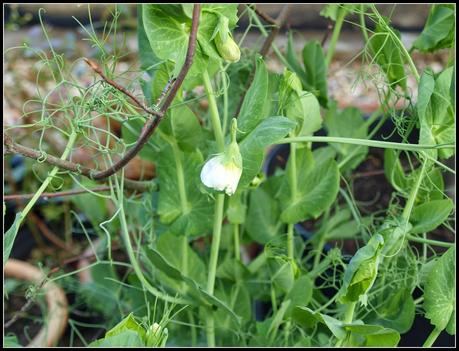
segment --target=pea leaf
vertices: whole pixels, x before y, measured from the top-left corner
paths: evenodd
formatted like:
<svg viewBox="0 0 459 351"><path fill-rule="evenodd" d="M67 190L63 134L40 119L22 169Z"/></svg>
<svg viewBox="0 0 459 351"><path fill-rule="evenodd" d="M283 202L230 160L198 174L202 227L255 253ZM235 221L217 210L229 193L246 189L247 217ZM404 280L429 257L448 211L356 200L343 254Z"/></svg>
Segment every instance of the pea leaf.
<svg viewBox="0 0 459 351"><path fill-rule="evenodd" d="M282 185L279 190L278 195L281 205L284 209L281 214L281 220L285 223L297 223L301 221L312 217L316 218L331 205L337 196L339 185L339 172L336 162L331 158L326 159L314 158L310 150L306 148L298 148L296 152L297 186L295 199L292 198L292 184L290 184L290 177L285 177ZM291 159L288 160L286 173L291 172Z"/></svg>
<svg viewBox="0 0 459 351"><path fill-rule="evenodd" d="M249 89L246 94L243 102L241 108L238 119L238 140L248 136L247 135L267 116L263 116L263 109L267 99L268 89L268 73L263 59L259 57L256 63L256 70L254 79Z"/></svg>
<svg viewBox="0 0 459 351"><path fill-rule="evenodd" d="M452 83L453 66L442 71L435 79L432 70L426 69L422 74L419 86L417 109L420 125L420 132L419 143L432 145L441 144L454 144L455 140L455 130L454 109L450 99L450 91ZM443 148L438 150L429 150L428 153L435 158L450 158L454 153L454 148Z"/></svg>
<svg viewBox="0 0 459 351"><path fill-rule="evenodd" d="M439 49L452 47L454 45L455 33L455 10L454 5L444 4L432 4L430 10L426 23L422 32L413 44L413 48L416 48L424 52L431 52Z"/></svg>
<svg viewBox="0 0 459 351"><path fill-rule="evenodd" d="M321 44L316 40L305 43L302 53L306 76L306 84L305 89L313 93L317 98L320 103L320 105L326 108L328 103L327 83L326 79L327 75L327 70L325 58Z"/></svg>
<svg viewBox="0 0 459 351"><path fill-rule="evenodd" d="M245 137L239 145L241 154L243 161L243 170L239 184L238 189L241 189L247 186L258 173L260 170L262 165L264 154L264 148L276 142L285 136L295 127L295 123L286 117L274 116L265 119Z"/></svg>
<svg viewBox="0 0 459 351"><path fill-rule="evenodd" d="M366 245L360 248L352 258L345 271L343 280L343 284L340 289L338 300L342 303L361 301L365 306L367 302L367 292L370 290L376 279L380 258L379 254L384 244L384 238L379 234L374 234Z"/></svg>
<svg viewBox="0 0 459 351"><path fill-rule="evenodd" d="M287 311L287 315L290 315L296 306L307 306L312 298L312 294L314 287L312 280L306 275L303 275L296 279L292 287L285 298L291 300L291 303Z"/></svg>
<svg viewBox="0 0 459 351"><path fill-rule="evenodd" d="M12 225L7 231L4 235L3 244L4 244L3 259L3 264L4 268L9 257L16 237L23 218L22 217L22 213L18 212L15 217L15 219Z"/></svg>
<svg viewBox="0 0 459 351"><path fill-rule="evenodd" d="M199 151L185 154L180 152L178 156L182 159L183 170L185 182L185 188L187 203L187 207L183 210L178 188L178 170L172 149L169 145L165 145L159 154L157 171L158 177L158 182L160 189L158 201L158 212L161 223L170 224L169 231L178 235L186 235L193 237L205 235L212 226L212 213L213 207L212 202L208 200L208 197L199 190L200 186L200 172L203 162L203 158Z"/></svg>
<svg viewBox="0 0 459 351"><path fill-rule="evenodd" d="M398 156L398 151L393 149L385 149L384 154L384 173L386 177L395 189L404 189L409 188L405 173L401 164L400 160Z"/></svg>
<svg viewBox="0 0 459 351"><path fill-rule="evenodd" d="M326 114L324 122L326 128L329 136L338 137L359 138L363 139L367 138L368 128L365 124L365 121L360 111L353 107L349 107L339 112L336 107L336 102L333 102ZM338 161L347 160L345 164L340 169L344 171L353 169L361 163L368 153L368 147L345 144L329 143L338 152L339 156Z"/></svg>
<svg viewBox="0 0 459 351"><path fill-rule="evenodd" d="M297 126L294 133L295 136L306 136L311 135L316 131L320 129L322 125L322 119L320 113L320 107L316 97L311 93L304 91L297 92L292 92L292 99L285 110L286 116L297 122Z"/></svg>
<svg viewBox="0 0 459 351"><path fill-rule="evenodd" d="M449 199L444 199L442 200L435 200L424 203L413 208L410 218L411 223L413 224L413 229L410 231L415 234L428 232L433 230L436 228L446 220L454 207L453 202Z"/></svg>
<svg viewBox="0 0 459 351"><path fill-rule="evenodd" d="M279 221L280 211L278 203L269 190L269 186L273 181L271 177L264 184L250 192L249 205L248 214L245 227L248 234L254 241L263 244L267 243L280 233L281 227L281 222Z"/></svg>
<svg viewBox="0 0 459 351"><path fill-rule="evenodd" d="M369 39L368 44L369 51L376 62L379 65L386 75L388 81L392 87L399 86L404 89L406 88L406 77L404 69L404 63L401 52L398 45L382 25L377 24L373 35ZM392 30L400 39L400 33L396 30L392 28Z"/></svg>
<svg viewBox="0 0 459 351"><path fill-rule="evenodd" d="M384 294L383 300L385 303L377 306L365 319L365 323L380 325L384 327L393 329L402 334L408 332L412 327L415 315L415 305L409 289L405 288L406 289L391 289Z"/></svg>
<svg viewBox="0 0 459 351"><path fill-rule="evenodd" d="M136 331L130 330L126 330L122 332L113 336L108 336L98 340L94 341L89 344L90 347L146 347L145 343Z"/></svg>
<svg viewBox="0 0 459 351"><path fill-rule="evenodd" d="M317 323L321 323L327 326L327 327L332 333L336 338L341 339L345 338L346 332L343 327L343 323L340 321L334 318L322 313L312 311L309 307L298 306L294 308L292 317L295 322L307 328L313 328Z"/></svg>
<svg viewBox="0 0 459 351"><path fill-rule="evenodd" d="M376 325L369 325L353 323L354 324L348 324L343 326L345 330L351 333L349 339L344 342L342 346L352 346L385 347L392 347L396 346L400 340L400 336L398 332L392 329L383 327Z"/></svg>
<svg viewBox="0 0 459 351"><path fill-rule="evenodd" d="M455 248L451 247L436 261L430 272L425 286L424 295L424 302L423 306L426 312L425 315L435 327L442 330L445 329L451 335L455 335L455 304L456 300L455 289Z"/></svg>
<svg viewBox="0 0 459 351"><path fill-rule="evenodd" d="M208 308L212 306L223 309L225 311L233 318L236 323L240 323L240 318L232 309L227 306L227 304L210 294L205 290L194 280L184 275L178 267L174 267L158 250L151 248L143 248L144 252L149 262L162 272L166 274L170 278L186 284L190 290L189 293L197 303L204 307Z"/></svg>

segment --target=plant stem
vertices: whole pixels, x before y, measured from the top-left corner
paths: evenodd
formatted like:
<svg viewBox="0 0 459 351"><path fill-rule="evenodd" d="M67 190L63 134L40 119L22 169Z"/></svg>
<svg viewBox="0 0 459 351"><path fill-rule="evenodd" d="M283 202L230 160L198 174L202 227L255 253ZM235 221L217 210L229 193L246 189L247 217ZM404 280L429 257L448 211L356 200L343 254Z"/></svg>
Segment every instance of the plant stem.
<svg viewBox="0 0 459 351"><path fill-rule="evenodd" d="M296 146L293 142L290 145L289 165L290 165L289 173L291 193L291 197L292 201L296 201L297 191L297 180L296 159Z"/></svg>
<svg viewBox="0 0 459 351"><path fill-rule="evenodd" d="M340 7L338 11L338 13L333 32L330 41L327 52L326 59L326 65L328 68L330 64L334 53L335 49L341 30L342 25L345 17L347 13L347 9Z"/></svg>
<svg viewBox="0 0 459 351"><path fill-rule="evenodd" d="M239 224L233 224L234 245L235 258L238 262L239 261L241 260L240 255L240 249L239 230Z"/></svg>
<svg viewBox="0 0 459 351"><path fill-rule="evenodd" d="M294 245L293 240L294 230L294 224L290 224L289 222L287 230L287 247L288 257L293 260L294 258Z"/></svg>
<svg viewBox="0 0 459 351"><path fill-rule="evenodd" d="M431 347L436 340L440 334L442 330L436 327L435 327L433 331L431 332L423 345L423 347Z"/></svg>
<svg viewBox="0 0 459 351"><path fill-rule="evenodd" d="M369 42L368 41L368 36L365 23L364 9L364 5L362 3L360 6L360 12L359 14L361 27L362 33L364 37L365 43Z"/></svg>
<svg viewBox="0 0 459 351"><path fill-rule="evenodd" d="M197 344L197 334L196 330L194 317L192 311L188 309L188 317L190 325L191 331L191 343L192 347L195 347Z"/></svg>
<svg viewBox="0 0 459 351"><path fill-rule="evenodd" d="M221 75L222 82L223 88L223 135L225 135L227 130L228 122L228 93L227 89L228 83L226 72L221 65L222 70Z"/></svg>
<svg viewBox="0 0 459 351"><path fill-rule="evenodd" d="M272 283L271 286L271 301L273 313L274 315L277 311L277 299L276 295L275 288Z"/></svg>
<svg viewBox="0 0 459 351"><path fill-rule="evenodd" d="M438 241L437 240L433 240L422 238L417 237L411 234L407 234L407 239L411 241L437 246L441 247L445 247L447 248L455 246L455 243Z"/></svg>
<svg viewBox="0 0 459 351"><path fill-rule="evenodd" d="M402 218L404 218L406 222L408 222L417 196L418 191L421 185L424 175L425 170L427 163L428 162L424 162L421 167L421 168L417 181L410 194L402 214Z"/></svg>
<svg viewBox="0 0 459 351"><path fill-rule="evenodd" d="M353 318L356 305L356 302L351 302L346 305L346 309L344 313L343 323L352 323Z"/></svg>
<svg viewBox="0 0 459 351"><path fill-rule="evenodd" d="M223 194L217 194L216 199L214 213L213 235L212 240L210 261L209 262L209 267L207 287L207 292L212 295L214 292L215 278L218 259L218 255L221 235L225 195ZM219 152L223 152L225 147L223 134L222 130L217 106L210 78L206 69L203 74L203 79L205 88L209 103L211 122ZM211 311L207 315L206 321L207 341L209 347L215 347L214 317Z"/></svg>
<svg viewBox="0 0 459 351"><path fill-rule="evenodd" d="M176 171L178 183L179 196L181 204L182 213L185 214L189 212L189 209L185 184L184 172L182 162L180 151L178 147L177 143L174 139L171 143L172 148L175 162L176 166Z"/></svg>
<svg viewBox="0 0 459 351"><path fill-rule="evenodd" d="M220 122L219 114L214 93L213 90L211 81L208 73L206 69L203 74L203 80L205 88L209 103L211 121L214 134L217 144L219 152L223 152L225 146L223 133Z"/></svg>
<svg viewBox="0 0 459 351"><path fill-rule="evenodd" d="M366 146L384 148L403 150L410 151L417 151L427 149L437 149L448 148L455 149L455 144L439 144L435 145L419 144L411 144L391 142L353 138L338 137L316 136L303 136L301 137L288 137L283 139L273 144L281 144L301 142L315 142L336 143L340 143Z"/></svg>

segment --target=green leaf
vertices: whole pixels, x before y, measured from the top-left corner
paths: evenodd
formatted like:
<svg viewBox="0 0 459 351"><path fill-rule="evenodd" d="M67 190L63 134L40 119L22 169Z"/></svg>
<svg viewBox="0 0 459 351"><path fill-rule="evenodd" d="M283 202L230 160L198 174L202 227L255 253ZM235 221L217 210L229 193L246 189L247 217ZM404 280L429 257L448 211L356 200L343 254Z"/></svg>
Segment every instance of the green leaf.
<svg viewBox="0 0 459 351"><path fill-rule="evenodd" d="M410 218L411 223L413 224L413 229L410 231L415 234L420 233L425 233L433 230L436 228L446 220L453 209L454 205L451 199L446 199L442 200L436 200L424 203L413 208Z"/></svg>
<svg viewBox="0 0 459 351"><path fill-rule="evenodd" d="M111 330L107 331L105 336L108 337L114 336L118 335L127 330L135 331L143 340L145 336L145 331L143 327L139 325L139 324L135 319L132 313L131 313L114 327Z"/></svg>
<svg viewBox="0 0 459 351"><path fill-rule="evenodd" d="M353 107L349 107L339 112L337 111L335 102L333 102L325 117L324 123L328 133L328 136L365 139L367 138L368 129L363 118L361 111ZM342 171L351 170L357 167L365 158L368 152L368 147L364 146L358 146L346 144L329 143L338 152L339 156L338 161L340 162L347 158L346 163L341 168Z"/></svg>
<svg viewBox="0 0 459 351"><path fill-rule="evenodd" d="M4 268L9 257L16 237L23 218L22 217L22 213L18 212L15 217L15 219L12 225L7 231L4 235L3 246L4 247L3 252L3 264Z"/></svg>
<svg viewBox="0 0 459 351"><path fill-rule="evenodd" d="M207 279L207 270L205 265L199 256L190 246L186 237L182 235L178 236L169 233L165 233L160 236L157 241L156 246L157 249L166 260L174 267L180 271L183 275L192 279L201 286L205 286Z"/></svg>
<svg viewBox="0 0 459 351"><path fill-rule="evenodd" d="M158 213L160 217L160 221L165 224L170 224L169 231L178 235L186 235L193 237L206 235L208 230L212 228L212 221L213 205L206 195L200 191L200 173L203 163L202 155L197 151L190 153L180 153L185 182L185 189L188 205L186 209L182 209L180 195L178 191L178 169L174 157L172 148L168 145L162 148L157 161L158 163L157 171L158 177L158 182L160 189L158 201Z"/></svg>
<svg viewBox="0 0 459 351"><path fill-rule="evenodd" d="M307 43L305 45L302 52L304 65L305 69L307 86L305 86L305 89L312 92L317 98L320 103L320 105L326 108L328 103L327 80L327 69L325 61L325 57L321 45L318 41L314 40Z"/></svg>
<svg viewBox="0 0 459 351"><path fill-rule="evenodd" d="M293 101L289 101L287 108L285 110L286 116L297 122L297 126L294 135L297 136L307 136L311 135L316 131L320 129L322 125L322 119L320 113L320 106L315 96L311 93L304 91L295 92L295 91L291 93Z"/></svg>
<svg viewBox="0 0 459 351"><path fill-rule="evenodd" d="M314 287L314 285L310 278L306 275L302 275L294 282L293 286L285 298L291 300L291 303L287 312L287 314L290 314L296 306L307 306L311 300Z"/></svg>
<svg viewBox="0 0 459 351"><path fill-rule="evenodd" d="M292 199L292 193L290 181L290 177L285 177L284 182L280 188L278 195L281 205L284 209L281 215L281 221L285 223L297 223L301 221L312 217L316 218L332 204L337 195L339 187L339 171L336 163L332 158L324 159L314 159L311 152L308 148L297 148L296 153L297 186L295 199ZM286 173L291 172L291 159L288 160Z"/></svg>
<svg viewBox="0 0 459 351"><path fill-rule="evenodd" d="M399 158L399 151L392 149L385 149L384 154L384 173L386 177L395 189L404 189L408 188L408 184L407 179Z"/></svg>
<svg viewBox="0 0 459 351"><path fill-rule="evenodd" d="M268 73L263 59L259 57L256 63L256 70L254 79L244 98L238 118L238 139L247 138L247 135L267 116L263 116L263 109L268 96Z"/></svg>
<svg viewBox="0 0 459 351"><path fill-rule="evenodd" d="M274 116L265 119L243 139L239 146L243 161L243 170L239 184L238 189L241 189L247 186L258 173L260 170L262 165L264 154L264 148L278 141L284 137L295 127L295 123L286 117Z"/></svg>
<svg viewBox="0 0 459 351"><path fill-rule="evenodd" d="M221 262L217 268L216 277L229 280L234 282L238 282L247 279L250 273L245 265L239 261L229 256L227 256L222 263Z"/></svg>
<svg viewBox="0 0 459 351"><path fill-rule="evenodd" d="M91 347L145 347L145 343L139 335L138 333L132 330L126 330L114 336L109 336L92 342L88 345Z"/></svg>
<svg viewBox="0 0 459 351"><path fill-rule="evenodd" d="M400 340L400 336L397 331L392 329L386 328L376 325L367 325L354 323L352 324L343 325L345 330L351 333L350 338L343 343L343 346L357 346L380 347L392 347L397 346Z"/></svg>
<svg viewBox="0 0 459 351"><path fill-rule="evenodd" d="M339 293L338 302L345 303L360 301L366 306L367 300L367 293L373 285L376 278L380 261L380 251L384 244L384 238L379 234L374 234L366 245L360 248L352 258L345 271L343 280L343 284L340 289Z"/></svg>
<svg viewBox="0 0 459 351"><path fill-rule="evenodd" d="M16 335L12 334L14 335L6 335L3 340L3 343L4 347L22 347L17 338Z"/></svg>
<svg viewBox="0 0 459 351"><path fill-rule="evenodd" d="M379 22L376 26L374 34L370 37L367 45L370 53L378 65L379 65L386 75L388 81L393 88L398 85L405 90L407 80L404 69L404 63L401 51L398 45L389 33L385 29ZM400 39L400 33L396 30L392 28L392 30Z"/></svg>
<svg viewBox="0 0 459 351"><path fill-rule="evenodd" d="M287 54L286 59L290 69L297 74L301 81L304 88L305 86L305 89L308 85L307 80L306 73L297 59L294 47L292 33L290 30L289 33L287 45Z"/></svg>
<svg viewBox="0 0 459 351"><path fill-rule="evenodd" d="M190 289L190 293L196 302L205 307L209 307L214 306L225 311L233 318L236 323L240 323L240 317L230 308L223 302L203 289L196 281L182 274L180 270L169 263L167 259L163 257L159 251L151 248L144 248L144 252L150 263L167 275L170 278L187 284Z"/></svg>
<svg viewBox="0 0 459 351"><path fill-rule="evenodd" d="M228 201L227 215L228 221L232 224L241 224L245 222L246 218L247 206L243 201L243 197L241 192L237 192L237 193L230 197Z"/></svg>
<svg viewBox="0 0 459 351"><path fill-rule="evenodd" d="M270 273L272 283L275 287L279 289L284 293L288 293L292 288L294 284L295 268L294 264L292 262L281 256L268 257L267 262Z"/></svg>
<svg viewBox="0 0 459 351"><path fill-rule="evenodd" d="M425 52L431 52L439 49L453 47L455 36L455 9L454 5L442 4L432 4L430 10L426 23L422 32L413 44L413 47Z"/></svg>
<svg viewBox="0 0 459 351"><path fill-rule="evenodd" d="M426 312L425 315L435 327L441 330L445 329L451 335L455 335L455 304L456 300L455 283L455 248L451 247L436 261L429 274L424 292L424 302L423 306Z"/></svg>
<svg viewBox="0 0 459 351"><path fill-rule="evenodd" d="M139 52L139 58L141 65L141 69L147 71L151 77L153 73L153 66L162 60L156 57L152 51L147 35L145 31L144 26L142 14L143 14L142 5L138 4L137 7L137 36Z"/></svg>
<svg viewBox="0 0 459 351"><path fill-rule="evenodd" d="M386 289L383 298L384 304L378 305L365 319L366 323L380 325L384 327L393 329L402 334L408 332L412 327L415 315L415 305L409 289L405 288L406 289L389 289L386 293Z"/></svg>
<svg viewBox="0 0 459 351"><path fill-rule="evenodd" d="M307 328L313 328L317 323L321 323L327 326L327 327L332 333L336 338L341 339L345 338L346 333L342 326L344 326L342 322L334 318L322 313L312 311L309 307L298 306L294 308L292 316L295 322Z"/></svg>
<svg viewBox="0 0 459 351"><path fill-rule="evenodd" d="M265 244L272 240L276 235L280 234L281 224L279 220L280 212L279 206L277 202L273 197L269 190L269 185L273 182L270 177L264 184L250 192L250 199L247 219L245 228L249 236L255 241L261 244Z"/></svg>
<svg viewBox="0 0 459 351"><path fill-rule="evenodd" d="M450 98L450 91L452 83L452 79L453 67L449 67L443 71L434 79L433 73L430 69L426 69L422 74L419 86L417 109L420 125L420 132L419 143L432 145L441 144L455 144L455 125L454 110ZM431 150L427 151L432 157L437 158L437 156L444 159L451 157L454 153L454 149L447 149L443 148L438 150Z"/></svg>

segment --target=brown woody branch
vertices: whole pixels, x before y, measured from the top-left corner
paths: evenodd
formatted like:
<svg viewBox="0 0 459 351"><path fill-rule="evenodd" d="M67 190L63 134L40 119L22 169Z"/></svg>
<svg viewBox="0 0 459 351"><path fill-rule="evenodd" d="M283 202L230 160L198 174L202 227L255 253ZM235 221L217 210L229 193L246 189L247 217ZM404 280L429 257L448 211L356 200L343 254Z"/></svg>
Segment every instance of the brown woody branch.
<svg viewBox="0 0 459 351"><path fill-rule="evenodd" d="M271 19L272 21L267 20L266 15L260 15L260 11L255 9L255 12L261 17L266 16L263 18L274 25L273 28L265 40L262 47L259 52L261 56L265 57L268 53L274 40L275 39L286 20L290 9L290 4L286 4L282 9L276 20ZM239 116L240 110L246 94L249 88L253 81L254 77L255 69L253 69L246 83L244 92L239 102L238 107L235 114L236 118ZM248 6L252 8L252 6Z"/></svg>
<svg viewBox="0 0 459 351"><path fill-rule="evenodd" d="M108 169L101 171L97 171L79 164L61 159L51 155L46 155L45 161L50 164L74 172L81 174L93 180L102 180L114 174L121 169L138 154L157 127L170 106L185 78L192 64L195 52L201 5L196 3L193 9L192 24L187 52L184 64L163 104L159 111L155 111L148 108L138 101L138 99L117 83L104 75L101 68L91 60L85 58L86 63L103 78L103 80L132 99L138 106L153 117L146 122L136 143L132 148L127 151L123 158L116 162ZM15 143L10 137L4 134L4 145L6 148L6 153L18 153L30 158L40 160L43 156L41 152ZM135 182L125 180L125 184L127 188L131 186L137 190L146 190L146 187L136 186Z"/></svg>
<svg viewBox="0 0 459 351"><path fill-rule="evenodd" d="M272 25L276 25L277 23L275 19L274 19L270 16L257 8L255 5L252 4L247 6L254 10L256 14L266 22Z"/></svg>
<svg viewBox="0 0 459 351"><path fill-rule="evenodd" d="M125 166L132 158L136 156L143 147L160 122L170 106L185 78L192 64L195 52L201 5L196 3L193 10L192 24L187 52L184 65L183 66L169 93L165 99L165 101L159 112L159 115L155 115L155 118L148 120L144 126L138 140L134 146L126 152L123 158L116 162L109 168L107 170L91 173L91 178L95 180L102 179L111 176Z"/></svg>

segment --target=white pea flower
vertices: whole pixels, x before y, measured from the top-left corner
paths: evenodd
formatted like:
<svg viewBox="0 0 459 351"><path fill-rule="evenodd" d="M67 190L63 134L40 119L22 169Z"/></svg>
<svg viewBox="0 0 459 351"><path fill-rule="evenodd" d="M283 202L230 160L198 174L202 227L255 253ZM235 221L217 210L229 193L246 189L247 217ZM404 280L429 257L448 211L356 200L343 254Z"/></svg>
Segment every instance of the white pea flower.
<svg viewBox="0 0 459 351"><path fill-rule="evenodd" d="M232 130L231 143L227 145L224 152L213 157L207 161L201 171L201 180L203 184L218 191L225 191L226 194L230 196L234 194L237 188L242 172L242 159L236 139L236 132L237 128L236 119L233 119Z"/></svg>

